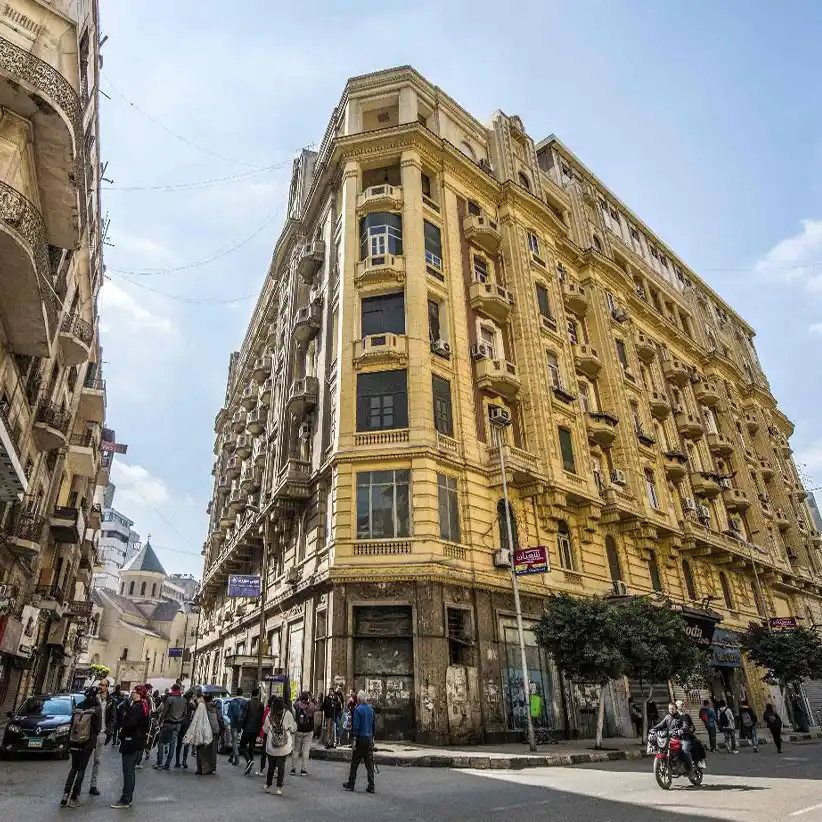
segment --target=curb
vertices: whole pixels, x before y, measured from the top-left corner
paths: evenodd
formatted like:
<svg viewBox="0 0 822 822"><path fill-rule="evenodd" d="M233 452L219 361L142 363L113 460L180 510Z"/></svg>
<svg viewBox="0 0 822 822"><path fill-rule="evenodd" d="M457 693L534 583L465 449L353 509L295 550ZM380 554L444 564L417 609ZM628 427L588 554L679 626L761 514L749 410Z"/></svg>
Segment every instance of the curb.
<svg viewBox="0 0 822 822"><path fill-rule="evenodd" d="M376 752L374 758L376 764L389 766L492 770L517 770L540 767L562 767L599 762L642 759L646 756L644 750L630 750L626 751L605 751L585 753L526 755L502 757L433 754L410 758L393 754ZM350 762L351 756L349 749L312 749L309 755L311 759L338 762Z"/></svg>

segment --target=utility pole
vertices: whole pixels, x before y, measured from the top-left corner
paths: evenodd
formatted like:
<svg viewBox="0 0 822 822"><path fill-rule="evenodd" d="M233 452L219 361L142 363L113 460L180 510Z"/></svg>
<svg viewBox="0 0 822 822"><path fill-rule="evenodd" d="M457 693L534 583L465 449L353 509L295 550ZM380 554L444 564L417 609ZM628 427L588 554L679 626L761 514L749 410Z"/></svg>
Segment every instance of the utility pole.
<svg viewBox="0 0 822 822"><path fill-rule="evenodd" d="M520 597L514 559L514 552L513 531L511 519L511 510L508 496L506 472L504 459L505 441L504 433L506 428L510 423L510 419L506 422L493 422L498 428L498 445L505 512L505 521L507 537L517 629L521 660L528 744L530 752L536 752L537 748L530 708L530 679L528 673Z"/></svg>
<svg viewBox="0 0 822 822"><path fill-rule="evenodd" d="M264 525L264 530L262 552L262 566L260 600L260 610L259 633L257 653L257 681L258 687L262 685L263 656L265 637L265 612L268 582L268 548L270 529L270 518L267 513Z"/></svg>

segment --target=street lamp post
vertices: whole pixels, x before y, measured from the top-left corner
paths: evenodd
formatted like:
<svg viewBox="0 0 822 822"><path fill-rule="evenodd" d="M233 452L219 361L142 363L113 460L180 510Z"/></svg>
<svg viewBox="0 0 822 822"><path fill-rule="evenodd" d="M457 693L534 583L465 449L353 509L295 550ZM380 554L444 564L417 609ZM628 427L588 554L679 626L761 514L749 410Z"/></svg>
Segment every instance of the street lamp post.
<svg viewBox="0 0 822 822"><path fill-rule="evenodd" d="M510 423L510 419L505 422L494 421L498 428L498 445L505 512L505 523L509 553L511 576L517 628L521 660L528 743L530 752L536 752L537 748L530 708L530 679L528 673L520 597L513 553L514 552L513 531L511 519L511 512L508 495L504 453L505 445L504 430Z"/></svg>

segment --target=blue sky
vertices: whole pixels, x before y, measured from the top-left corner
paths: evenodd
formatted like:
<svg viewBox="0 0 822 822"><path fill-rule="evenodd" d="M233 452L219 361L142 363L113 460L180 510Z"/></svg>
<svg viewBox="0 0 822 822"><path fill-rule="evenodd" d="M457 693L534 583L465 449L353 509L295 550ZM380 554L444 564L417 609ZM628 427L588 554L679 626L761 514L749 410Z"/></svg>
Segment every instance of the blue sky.
<svg viewBox="0 0 822 822"><path fill-rule="evenodd" d="M792 443L813 487L822 483L822 424L818 412L822 358L822 107L820 101L822 5L796 0L775 9L766 2L593 2L519 2L517 18L503 21L498 4L476 2L334 3L189 0L102 4L103 53L102 152L112 186L103 196L111 221L106 259L109 275L101 297L105 376L108 382L108 420L130 452L115 463L116 505L151 537L169 571L200 573L210 494L214 416L222 403L229 352L240 345L254 301L261 285L281 223L292 157L297 149L319 141L348 76L409 62L484 122L497 109L520 115L535 140L553 132L757 329L757 349L780 405L798 426ZM173 186L239 175L227 183L174 190L125 190L134 187Z"/></svg>

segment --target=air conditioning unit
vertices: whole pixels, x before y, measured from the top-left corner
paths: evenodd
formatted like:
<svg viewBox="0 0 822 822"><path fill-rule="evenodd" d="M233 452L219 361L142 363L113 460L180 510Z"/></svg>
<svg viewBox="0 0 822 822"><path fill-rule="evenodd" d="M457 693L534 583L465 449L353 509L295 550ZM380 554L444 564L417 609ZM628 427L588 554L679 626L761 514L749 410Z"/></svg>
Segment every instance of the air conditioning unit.
<svg viewBox="0 0 822 822"><path fill-rule="evenodd" d="M699 517L710 520L711 514L710 509L707 505L701 504L698 509Z"/></svg>
<svg viewBox="0 0 822 822"><path fill-rule="evenodd" d="M301 577L301 570L296 567L290 567L286 572L285 576L285 580L287 584L294 585L298 583Z"/></svg>
<svg viewBox="0 0 822 822"><path fill-rule="evenodd" d="M629 319L629 315L626 309L617 307L613 309L611 313L614 320L621 323L625 322Z"/></svg>
<svg viewBox="0 0 822 822"><path fill-rule="evenodd" d="M692 498L688 497L683 500L683 507L684 511L689 512L697 512L697 505L696 501Z"/></svg>
<svg viewBox="0 0 822 822"><path fill-rule="evenodd" d="M488 413L490 422L500 425L508 425L511 421L511 416L509 410L503 407L494 405L489 407Z"/></svg>
<svg viewBox="0 0 822 822"><path fill-rule="evenodd" d="M615 580L613 583L613 589L614 595L623 597L628 595L628 590L627 586L625 582L621 580Z"/></svg>
<svg viewBox="0 0 822 822"><path fill-rule="evenodd" d="M471 349L471 356L473 360L486 359L493 359L493 355L494 353L492 347L486 343L479 342L473 345Z"/></svg>
<svg viewBox="0 0 822 822"><path fill-rule="evenodd" d="M494 567L501 568L510 568L511 566L510 552L506 550L499 550L494 553L493 559L494 563Z"/></svg>
<svg viewBox="0 0 822 822"><path fill-rule="evenodd" d="M300 425L299 434L300 438L305 439L310 439L312 435L312 422L304 422Z"/></svg>
<svg viewBox="0 0 822 822"><path fill-rule="evenodd" d="M433 353L446 357L450 357L451 353L451 347L449 343L441 339L437 339L431 343L431 349Z"/></svg>
<svg viewBox="0 0 822 822"><path fill-rule="evenodd" d="M627 476L624 470L620 469L613 469L611 472L611 481L615 484L623 486L627 485Z"/></svg>

